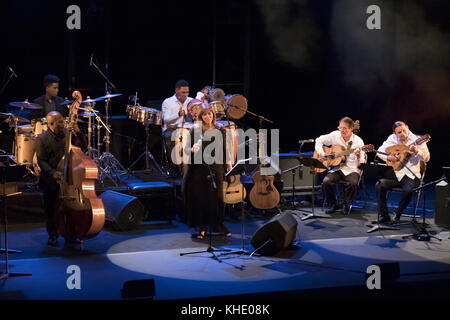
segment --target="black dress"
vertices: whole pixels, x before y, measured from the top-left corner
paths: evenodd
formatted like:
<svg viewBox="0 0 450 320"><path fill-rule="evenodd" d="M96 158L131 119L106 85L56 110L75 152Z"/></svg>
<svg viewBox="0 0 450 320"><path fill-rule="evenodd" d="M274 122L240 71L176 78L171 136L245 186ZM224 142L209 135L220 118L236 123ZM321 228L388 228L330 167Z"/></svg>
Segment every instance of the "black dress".
<svg viewBox="0 0 450 320"><path fill-rule="evenodd" d="M206 164L202 156L202 163L198 164L194 164L194 153L191 153L191 163L188 168L183 180L184 202L186 220L188 225L195 228L199 231L201 230L208 231L211 223L213 227L213 232L220 232L229 233L224 224L223 182L226 168L225 160L225 131L216 127L221 132L223 141L223 158L221 163ZM206 147L214 142L214 137L209 141L203 141L199 152L203 152ZM194 139L193 128L190 132L191 143L191 147L195 144ZM209 177L212 172L216 188L213 186ZM211 155L215 156L214 151Z"/></svg>

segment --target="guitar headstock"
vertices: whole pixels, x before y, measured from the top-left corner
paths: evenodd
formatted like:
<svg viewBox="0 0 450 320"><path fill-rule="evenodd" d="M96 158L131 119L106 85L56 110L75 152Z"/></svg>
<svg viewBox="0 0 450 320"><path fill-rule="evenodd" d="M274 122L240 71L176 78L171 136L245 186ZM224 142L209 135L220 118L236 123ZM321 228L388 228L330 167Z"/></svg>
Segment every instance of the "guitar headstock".
<svg viewBox="0 0 450 320"><path fill-rule="evenodd" d="M423 135L415 141L415 144L418 145L425 143L431 140L431 136L428 134L424 134L426 135Z"/></svg>
<svg viewBox="0 0 450 320"><path fill-rule="evenodd" d="M374 151L375 148L373 144L367 144L369 145L365 145L360 149L365 152L370 152Z"/></svg>

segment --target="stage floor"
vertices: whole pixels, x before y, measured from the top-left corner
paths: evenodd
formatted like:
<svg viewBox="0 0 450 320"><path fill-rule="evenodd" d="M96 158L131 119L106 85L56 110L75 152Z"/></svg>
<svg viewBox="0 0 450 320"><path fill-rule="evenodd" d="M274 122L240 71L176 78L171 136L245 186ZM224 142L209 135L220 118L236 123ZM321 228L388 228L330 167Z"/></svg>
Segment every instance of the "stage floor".
<svg viewBox="0 0 450 320"><path fill-rule="evenodd" d="M333 298L357 297L362 298L371 291L366 286L367 269L369 265L392 262L399 263L400 276L395 282L398 287L410 288L403 291L413 295L416 285L432 286L450 282L450 232L446 229L433 225L431 219L428 230L441 239L424 242L401 237L416 232L415 228L401 225L400 230L368 233L366 224L376 219L376 214L367 210L355 208L348 217L336 212L331 219L315 219L300 221L301 211L294 212L299 224L294 245L272 257L216 253L223 262L216 261L209 252L180 256L180 253L205 250L209 241L192 239L190 229L184 224L176 220L171 224L145 222L133 231L119 232L106 228L95 238L84 242L84 250L80 252L65 248L63 239L59 239L57 247L46 246L47 236L43 221L25 222L13 221L9 227L9 248L22 250L24 253L10 254L10 272L31 273L32 276L9 278L0 282L0 299L61 300L110 300L121 299L121 290L125 281L134 280L154 279L156 300L207 298L254 297L277 300L282 297ZM212 243L215 248L241 249L241 221L227 219L226 223L232 232L232 238L214 237ZM250 215L246 218L244 243L246 250L251 251L250 239L259 227L265 224L270 217ZM68 272L69 266L79 266L80 289L69 289L72 273ZM389 293L386 287L378 291L379 297ZM0 265L1 271L5 270L4 254ZM423 295L431 299L435 295Z"/></svg>

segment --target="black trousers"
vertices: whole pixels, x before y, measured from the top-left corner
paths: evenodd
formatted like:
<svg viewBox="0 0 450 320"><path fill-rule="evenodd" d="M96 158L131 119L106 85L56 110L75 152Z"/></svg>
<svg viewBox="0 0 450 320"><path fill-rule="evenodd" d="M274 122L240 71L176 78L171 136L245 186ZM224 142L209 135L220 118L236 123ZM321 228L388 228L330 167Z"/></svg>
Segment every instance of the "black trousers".
<svg viewBox="0 0 450 320"><path fill-rule="evenodd" d="M378 205L378 212L381 217L388 217L387 198L387 192L393 188L397 188L401 187L403 191L401 200L396 210L396 214L400 215L410 202L412 197L413 189L419 186L421 180L417 179L412 179L405 175L400 181L387 179L380 179L376 184L376 190Z"/></svg>
<svg viewBox="0 0 450 320"><path fill-rule="evenodd" d="M334 189L334 185L341 180L345 181L344 194L344 202L348 204L352 199L358 187L358 183L360 179L360 174L354 172L346 176L341 172L343 171L339 170L338 171L327 174L324 179L322 183L322 189L327 201L330 206L336 206L336 197Z"/></svg>
<svg viewBox="0 0 450 320"><path fill-rule="evenodd" d="M58 234L56 226L54 220L54 214L57 200L59 196L60 188L58 183L52 178L46 175L41 175L39 182L39 185L43 192L44 211L46 216L46 228L49 236L57 236Z"/></svg>

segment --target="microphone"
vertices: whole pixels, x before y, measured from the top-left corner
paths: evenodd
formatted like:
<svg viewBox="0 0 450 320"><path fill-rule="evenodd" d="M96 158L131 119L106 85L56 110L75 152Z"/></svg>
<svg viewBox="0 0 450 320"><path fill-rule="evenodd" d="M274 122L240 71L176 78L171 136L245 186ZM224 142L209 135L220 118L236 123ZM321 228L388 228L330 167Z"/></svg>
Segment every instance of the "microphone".
<svg viewBox="0 0 450 320"><path fill-rule="evenodd" d="M302 144L305 143L311 143L315 142L315 139L308 139L306 140L300 140L297 142Z"/></svg>
<svg viewBox="0 0 450 320"><path fill-rule="evenodd" d="M15 73L13 69L12 69L9 65L8 68L13 76L17 78L18 78L17 74Z"/></svg>
<svg viewBox="0 0 450 320"><path fill-rule="evenodd" d="M92 66L93 65L93 61L94 53L91 53L90 60L90 62L89 66Z"/></svg>

